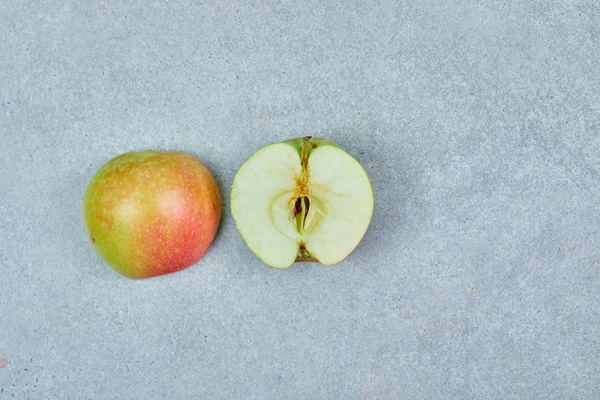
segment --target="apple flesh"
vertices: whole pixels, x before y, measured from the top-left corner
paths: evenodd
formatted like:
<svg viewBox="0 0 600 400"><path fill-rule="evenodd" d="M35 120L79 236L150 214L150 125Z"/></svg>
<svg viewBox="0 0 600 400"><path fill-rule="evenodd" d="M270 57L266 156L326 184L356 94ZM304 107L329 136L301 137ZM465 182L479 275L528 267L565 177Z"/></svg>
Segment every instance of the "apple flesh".
<svg viewBox="0 0 600 400"><path fill-rule="evenodd" d="M362 239L369 225L373 213L374 201L373 189L367 173L360 163L337 145L329 140L309 136L268 145L257 152L240 167L234 179L231 194L231 210L238 229L249 248L267 265L280 269L287 268L297 261L317 261L326 265L332 265L340 262L350 254Z"/></svg>
<svg viewBox="0 0 600 400"><path fill-rule="evenodd" d="M220 222L222 208L221 195L217 182L207 167L194 157L183 152L171 151L165 152L143 151L122 154L112 159L100 168L88 185L83 198L83 220L88 237L103 260L116 271L129 278L136 279L147 278L180 271L194 264L202 258L212 243Z"/></svg>

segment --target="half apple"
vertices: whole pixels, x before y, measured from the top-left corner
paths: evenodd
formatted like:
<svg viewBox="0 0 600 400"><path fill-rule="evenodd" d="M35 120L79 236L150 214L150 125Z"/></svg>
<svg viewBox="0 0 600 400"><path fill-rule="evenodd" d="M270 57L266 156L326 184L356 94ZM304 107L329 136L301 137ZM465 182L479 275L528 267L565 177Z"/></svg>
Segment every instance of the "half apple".
<svg viewBox="0 0 600 400"><path fill-rule="evenodd" d="M234 179L231 194L231 209L237 227L246 243L256 256L269 266L280 269L289 268L295 261L317 261L326 265L333 265L345 259L361 241L368 227L373 213L374 201L373 189L367 173L360 163L337 145L329 140L309 136L271 144L259 150L241 166Z"/></svg>

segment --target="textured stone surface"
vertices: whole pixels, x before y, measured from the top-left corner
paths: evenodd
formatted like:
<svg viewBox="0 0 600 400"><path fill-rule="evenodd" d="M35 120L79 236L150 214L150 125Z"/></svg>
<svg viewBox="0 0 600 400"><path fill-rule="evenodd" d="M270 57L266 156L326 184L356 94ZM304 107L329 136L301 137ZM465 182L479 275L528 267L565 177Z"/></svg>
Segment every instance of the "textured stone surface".
<svg viewBox="0 0 600 400"><path fill-rule="evenodd" d="M600 385L600 3L594 0L552 1L308 1L254 2L30 1L2 0L0 8L0 398L35 399L366 399L597 398ZM245 246L230 215L228 196L235 171L252 153L267 143L310 134L334 140L361 161L371 176L376 196L375 216L364 240L350 257L335 267L300 263L283 272L262 264ZM202 160L215 174L225 198L223 221L214 245L198 264L178 274L133 282L116 274L99 259L85 237L81 219L81 200L86 185L100 165L119 153L145 149L185 150Z"/></svg>

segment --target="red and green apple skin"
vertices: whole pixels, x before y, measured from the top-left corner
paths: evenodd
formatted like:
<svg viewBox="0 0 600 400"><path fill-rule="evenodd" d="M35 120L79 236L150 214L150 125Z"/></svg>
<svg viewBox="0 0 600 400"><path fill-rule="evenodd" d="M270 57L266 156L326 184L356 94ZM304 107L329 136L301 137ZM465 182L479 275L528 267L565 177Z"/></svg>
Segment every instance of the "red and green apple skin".
<svg viewBox="0 0 600 400"><path fill-rule="evenodd" d="M214 239L221 219L222 203L219 187L214 177L207 167L191 155L176 151L159 152L153 151L143 151L122 154L110 160L100 168L88 185L83 198L83 216L86 232L95 249L102 259L117 272L129 278L136 279L148 278L180 271L196 263L204 256Z"/></svg>

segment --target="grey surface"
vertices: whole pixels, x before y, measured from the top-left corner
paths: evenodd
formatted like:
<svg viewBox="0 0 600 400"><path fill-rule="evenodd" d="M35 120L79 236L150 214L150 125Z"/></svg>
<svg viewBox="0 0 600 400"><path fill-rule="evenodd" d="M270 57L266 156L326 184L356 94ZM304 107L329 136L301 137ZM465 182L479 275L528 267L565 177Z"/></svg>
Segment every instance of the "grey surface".
<svg viewBox="0 0 600 400"><path fill-rule="evenodd" d="M0 398L35 399L479 399L597 399L600 395L600 4L596 0L550 1L248 2L82 1L45 2L2 0L0 8L0 358ZM302 263L282 272L265 267L245 246L230 215L228 198L235 171L251 154L267 143L305 135L331 138L358 158L371 175L376 195L375 217L363 241L350 257L334 268ZM103 163L119 153L144 149L178 149L196 155L216 174L225 199L223 221L214 245L198 264L182 272L141 282L122 278L103 263L86 240L80 216L82 194L90 178Z"/></svg>

